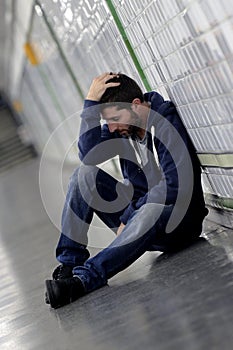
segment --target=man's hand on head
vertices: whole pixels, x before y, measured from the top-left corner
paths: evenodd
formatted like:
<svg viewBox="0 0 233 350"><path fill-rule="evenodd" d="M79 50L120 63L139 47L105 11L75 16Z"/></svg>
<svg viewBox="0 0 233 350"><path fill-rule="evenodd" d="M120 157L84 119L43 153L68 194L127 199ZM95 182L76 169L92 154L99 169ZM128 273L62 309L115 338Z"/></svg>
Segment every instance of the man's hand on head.
<svg viewBox="0 0 233 350"><path fill-rule="evenodd" d="M103 74L93 79L92 83L89 89L86 99L94 101L99 101L106 90L108 88L112 87L116 87L120 85L120 82L111 82L107 83L108 80L117 76L119 74L109 73L103 73Z"/></svg>

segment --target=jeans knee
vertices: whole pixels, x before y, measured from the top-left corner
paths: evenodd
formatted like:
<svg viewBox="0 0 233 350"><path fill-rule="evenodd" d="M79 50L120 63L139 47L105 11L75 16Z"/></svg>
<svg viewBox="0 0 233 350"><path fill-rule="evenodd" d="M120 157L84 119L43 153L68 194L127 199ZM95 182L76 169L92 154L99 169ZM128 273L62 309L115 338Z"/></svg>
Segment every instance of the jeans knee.
<svg viewBox="0 0 233 350"><path fill-rule="evenodd" d="M92 166L80 165L82 166L78 166L74 171L71 177L70 176L69 188L75 188L77 191L77 188L85 188L87 185L89 189L93 184L95 181L96 173L98 168L96 166Z"/></svg>

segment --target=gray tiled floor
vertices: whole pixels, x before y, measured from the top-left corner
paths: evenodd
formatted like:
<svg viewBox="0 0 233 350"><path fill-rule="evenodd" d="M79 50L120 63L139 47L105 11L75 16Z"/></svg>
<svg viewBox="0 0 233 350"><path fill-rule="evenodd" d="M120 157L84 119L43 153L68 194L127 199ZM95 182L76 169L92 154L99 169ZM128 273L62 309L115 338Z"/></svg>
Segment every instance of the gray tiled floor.
<svg viewBox="0 0 233 350"><path fill-rule="evenodd" d="M49 218L41 202L38 183L38 161L32 160L0 176L0 264L1 278L0 301L0 349L52 349L107 350L123 349L194 350L198 349L213 350L231 350L233 346L233 231L206 221L203 235L206 239L184 251L171 256L158 253L147 253L128 269L111 279L109 285L84 297L71 305L52 311L44 302L44 281L50 274L52 269L56 264L53 254L58 235L58 231ZM60 209L56 198L57 194L52 186L48 186L49 196L59 214ZM53 181L56 176L55 166L51 163L48 169L48 183ZM103 230L97 223L93 231Z"/></svg>

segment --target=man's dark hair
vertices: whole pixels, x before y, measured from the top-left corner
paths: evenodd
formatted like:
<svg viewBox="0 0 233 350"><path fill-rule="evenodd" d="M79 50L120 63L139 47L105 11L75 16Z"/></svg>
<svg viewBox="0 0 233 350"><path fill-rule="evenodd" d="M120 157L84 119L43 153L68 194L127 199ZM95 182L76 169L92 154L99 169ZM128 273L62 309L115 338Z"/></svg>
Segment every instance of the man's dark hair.
<svg viewBox="0 0 233 350"><path fill-rule="evenodd" d="M120 82L119 86L107 88L102 97L100 101L102 103L109 103L111 104L115 102L130 103L136 98L139 98L141 102L144 102L144 98L143 93L141 89L137 83L131 78L124 74L120 73L118 75L108 80L107 83L112 82Z"/></svg>

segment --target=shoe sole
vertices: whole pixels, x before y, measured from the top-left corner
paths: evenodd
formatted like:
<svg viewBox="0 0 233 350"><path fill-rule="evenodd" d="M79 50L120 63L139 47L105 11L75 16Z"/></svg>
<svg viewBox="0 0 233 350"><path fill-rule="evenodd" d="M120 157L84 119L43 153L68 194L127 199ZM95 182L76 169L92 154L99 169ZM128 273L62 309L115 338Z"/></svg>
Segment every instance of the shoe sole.
<svg viewBox="0 0 233 350"><path fill-rule="evenodd" d="M46 291L45 296L45 302L46 304L50 304L48 296L48 293Z"/></svg>
<svg viewBox="0 0 233 350"><path fill-rule="evenodd" d="M46 280L45 283L47 291L47 299L52 308L54 308L55 309L61 307L59 306L61 305L57 304L56 297L54 293L53 287L54 281L52 280Z"/></svg>

